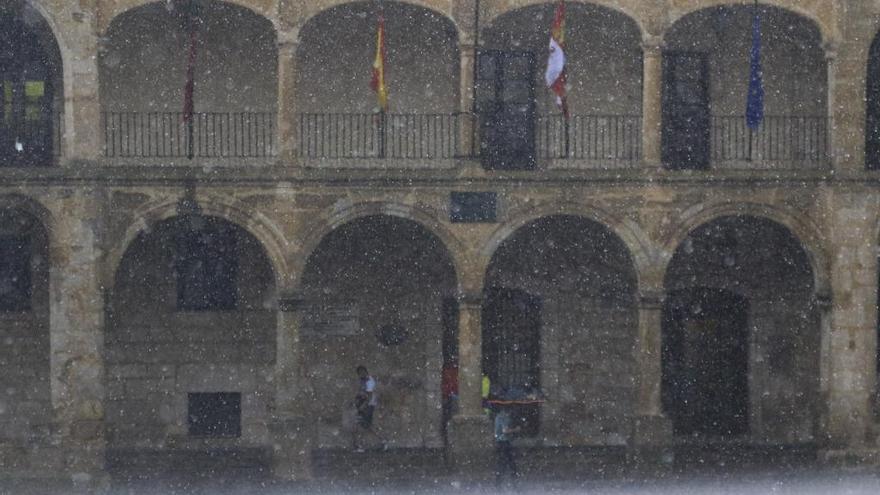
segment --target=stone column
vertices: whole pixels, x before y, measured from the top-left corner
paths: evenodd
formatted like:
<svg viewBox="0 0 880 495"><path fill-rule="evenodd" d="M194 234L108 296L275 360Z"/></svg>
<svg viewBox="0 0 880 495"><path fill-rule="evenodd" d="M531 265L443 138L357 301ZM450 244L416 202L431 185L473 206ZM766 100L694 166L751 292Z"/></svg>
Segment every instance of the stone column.
<svg viewBox="0 0 880 495"><path fill-rule="evenodd" d="M276 345L275 390L275 408L271 428L273 439L273 473L276 478L287 480L303 480L310 479L312 475L310 459L313 431L315 426L309 419L309 413L305 406L310 403L302 374L302 351L299 332L301 321L301 313L305 303L300 295L288 294L280 298L278 302Z"/></svg>
<svg viewBox="0 0 880 495"><path fill-rule="evenodd" d="M470 471L478 470L487 467L486 462L491 459L489 452L492 447L492 435L489 418L484 414L481 401L482 361L482 328L481 324L482 296L474 293L462 295L459 299L459 326L458 331L459 353L459 412L452 420L449 427L449 444L452 460L456 465L465 467Z"/></svg>
<svg viewBox="0 0 880 495"><path fill-rule="evenodd" d="M826 106L826 114L828 119L827 126L827 140L828 152L830 163L833 168L838 168L842 160L843 143L839 142L838 138L844 135L835 129L835 120L845 120L845 117L839 112L835 104L837 89L837 53L836 46L832 44L827 44L823 47L825 50L827 97Z"/></svg>
<svg viewBox="0 0 880 495"><path fill-rule="evenodd" d="M638 303L638 340L635 354L637 378L636 403L636 414L634 418L631 442L631 454L639 461L658 461L671 445L672 435L671 423L664 415L662 410L661 395L662 354L661 333L663 306L665 295L663 289L651 289L641 291Z"/></svg>
<svg viewBox="0 0 880 495"><path fill-rule="evenodd" d="M874 232L877 220L875 199L860 193L833 192L829 203L828 229L830 268L830 288L818 288L817 304L822 320L820 379L821 392L819 441L825 446L825 456L830 457L851 458L865 446L868 429L872 422L870 403L874 392L876 378L877 266L876 240L867 239L865 232Z"/></svg>
<svg viewBox="0 0 880 495"><path fill-rule="evenodd" d="M61 460L59 468L75 482L93 486L106 481L103 471L105 451L104 422L104 366L103 355L104 309L104 294L101 286L99 264L102 257L98 242L98 220L100 213L94 192L83 189L60 200L51 207L56 220L51 241L50 268L50 374L51 400L55 421Z"/></svg>
<svg viewBox="0 0 880 495"><path fill-rule="evenodd" d="M298 117L296 105L296 60L298 44L298 31L279 32L277 49L278 53L278 62L277 75L278 79L277 130L277 144L278 158L282 165L290 166L296 161L299 143L298 128Z"/></svg>
<svg viewBox="0 0 880 495"><path fill-rule="evenodd" d="M474 107L474 89L476 46L472 43L460 43L459 48L460 61L459 116L459 144L458 155L465 157L475 156L478 150L476 148L479 142L476 135L478 129Z"/></svg>
<svg viewBox="0 0 880 495"><path fill-rule="evenodd" d="M68 55L64 68L64 112L62 124L62 154L66 166L98 159L103 155L102 123L99 93L98 58L98 38L91 34L80 38L82 45L74 47Z"/></svg>
<svg viewBox="0 0 880 495"><path fill-rule="evenodd" d="M661 137L662 111L661 104L662 82L662 43L661 38L652 38L642 44L643 52L643 89L642 112L642 160L645 167L652 168L661 168Z"/></svg>

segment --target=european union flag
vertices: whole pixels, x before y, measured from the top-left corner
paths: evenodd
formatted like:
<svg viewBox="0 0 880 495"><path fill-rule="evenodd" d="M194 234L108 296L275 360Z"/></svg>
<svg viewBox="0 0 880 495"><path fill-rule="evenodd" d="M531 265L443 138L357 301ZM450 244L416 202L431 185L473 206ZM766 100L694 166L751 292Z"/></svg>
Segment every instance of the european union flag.
<svg viewBox="0 0 880 495"><path fill-rule="evenodd" d="M754 14L752 44L750 62L750 77L746 113L746 123L749 128L753 130L757 129L760 125L764 115L764 92L762 80L762 73L760 57L761 43L760 20L757 3L756 1Z"/></svg>

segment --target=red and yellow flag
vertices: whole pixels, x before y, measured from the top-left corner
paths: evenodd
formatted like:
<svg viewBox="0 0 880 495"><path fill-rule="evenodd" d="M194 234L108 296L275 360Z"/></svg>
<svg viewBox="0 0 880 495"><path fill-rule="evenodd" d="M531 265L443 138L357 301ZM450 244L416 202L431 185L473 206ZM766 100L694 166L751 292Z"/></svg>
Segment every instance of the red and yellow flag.
<svg viewBox="0 0 880 495"><path fill-rule="evenodd" d="M557 104L562 111L564 116L568 118L568 111L566 99L566 90L565 55L564 51L565 41L565 5L563 0L560 0L555 11L554 21L551 30L547 68L545 74L545 81L548 87L555 93Z"/></svg>
<svg viewBox="0 0 880 495"><path fill-rule="evenodd" d="M379 107L383 112L387 110L387 91L385 79L385 63L386 59L385 38L384 17L380 15L378 18L376 52L372 70L371 88L376 92Z"/></svg>

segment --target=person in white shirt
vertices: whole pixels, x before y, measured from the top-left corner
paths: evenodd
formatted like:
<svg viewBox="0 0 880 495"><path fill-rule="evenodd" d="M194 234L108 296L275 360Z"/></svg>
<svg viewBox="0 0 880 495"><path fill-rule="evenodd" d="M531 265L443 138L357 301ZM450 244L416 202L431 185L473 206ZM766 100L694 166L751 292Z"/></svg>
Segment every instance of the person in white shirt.
<svg viewBox="0 0 880 495"><path fill-rule="evenodd" d="M356 423L353 430L352 445L355 452L363 452L362 436L371 435L378 443L380 448L385 449L386 447L384 440L377 434L373 428L373 423L375 410L378 404L377 383L375 379L369 375L368 371L365 366L359 365L356 369L360 384L358 393L355 398L355 405L357 417Z"/></svg>

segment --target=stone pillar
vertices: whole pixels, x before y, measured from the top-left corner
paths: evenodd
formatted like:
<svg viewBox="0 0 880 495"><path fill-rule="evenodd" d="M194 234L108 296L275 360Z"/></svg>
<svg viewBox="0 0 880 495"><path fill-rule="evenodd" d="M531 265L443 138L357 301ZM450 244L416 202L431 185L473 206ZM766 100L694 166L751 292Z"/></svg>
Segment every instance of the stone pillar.
<svg viewBox="0 0 880 495"><path fill-rule="evenodd" d="M296 60L298 44L298 31L279 32L278 49L278 68L277 141L278 160L284 165L291 166L296 160L299 144L298 127L298 117L296 105Z"/></svg>
<svg viewBox="0 0 880 495"><path fill-rule="evenodd" d="M104 364L103 360L104 296L100 280L99 262L102 258L97 233L100 213L94 193L83 189L60 200L52 206L55 221L52 231L50 262L50 376L51 398L61 459L60 471L75 482L93 486L105 482L104 466L105 448L104 425Z"/></svg>
<svg viewBox="0 0 880 495"><path fill-rule="evenodd" d="M833 168L839 168L840 164L844 162L843 157L844 143L840 142L838 138L844 136L835 127L835 121L838 118L845 121L845 117L839 112L835 104L837 94L837 51L835 46L831 44L827 44L823 47L825 50L826 74L827 93L826 110L826 114L828 118L827 144L830 163Z"/></svg>
<svg viewBox="0 0 880 495"><path fill-rule="evenodd" d="M875 199L860 193L840 193L834 192L829 203L828 229L830 268L830 289L819 287L818 306L822 320L820 379L821 405L819 440L826 447L826 456L848 458L865 447L869 425L873 422L870 407L876 380L877 264L876 241L866 237L866 232L873 232L877 221ZM830 298L821 294L830 293Z"/></svg>
<svg viewBox="0 0 880 495"><path fill-rule="evenodd" d="M98 159L103 155L102 123L99 93L98 58L98 38L93 35L80 37L82 44L70 52L64 66L64 112L62 126L62 154L66 166Z"/></svg>
<svg viewBox="0 0 880 495"><path fill-rule="evenodd" d="M484 414L481 402L482 358L482 328L481 324L482 296L475 294L465 294L459 298L459 326L458 331L459 353L459 412L452 420L449 427L449 437L450 459L457 465L473 472L488 468L487 461L491 460L490 452L493 440L488 416Z"/></svg>
<svg viewBox="0 0 880 495"><path fill-rule="evenodd" d="M315 426L309 419L309 413L305 406L311 403L311 399L307 397L302 372L302 350L299 333L303 300L299 295L289 295L279 298L277 319L275 385L275 409L270 430L273 437L273 473L276 478L287 480L306 480L311 478L311 450L313 431Z"/></svg>
<svg viewBox="0 0 880 495"><path fill-rule="evenodd" d="M639 462L659 462L671 445L672 435L671 422L663 415L661 399L662 352L661 335L663 304L665 295L662 289L642 290L639 299L638 339L635 356L637 375L636 406L636 414L634 418L630 449L632 457Z"/></svg>
<svg viewBox="0 0 880 495"><path fill-rule="evenodd" d="M459 116L459 147L457 154L464 157L476 156L479 141L476 134L478 130L476 116L474 112L474 89L476 46L472 43L460 43L459 48L460 61Z"/></svg>
<svg viewBox="0 0 880 495"><path fill-rule="evenodd" d="M650 39L642 44L643 52L643 89L642 112L642 159L645 167L654 168L661 168L661 137L662 111L661 104L662 82L662 42L659 37Z"/></svg>

